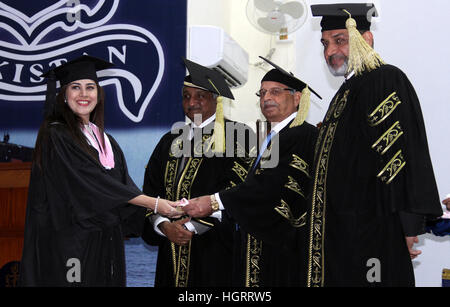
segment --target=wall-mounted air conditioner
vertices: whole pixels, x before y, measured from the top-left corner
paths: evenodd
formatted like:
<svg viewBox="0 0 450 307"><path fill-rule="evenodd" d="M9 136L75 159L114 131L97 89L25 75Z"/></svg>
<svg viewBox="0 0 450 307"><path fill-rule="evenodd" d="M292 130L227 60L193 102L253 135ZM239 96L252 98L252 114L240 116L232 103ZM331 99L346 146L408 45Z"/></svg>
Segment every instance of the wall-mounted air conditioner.
<svg viewBox="0 0 450 307"><path fill-rule="evenodd" d="M249 57L248 53L221 28L212 26L189 26L188 43L188 59L189 59L199 64L220 72L224 77L230 87L236 88L244 85L248 79Z"/></svg>

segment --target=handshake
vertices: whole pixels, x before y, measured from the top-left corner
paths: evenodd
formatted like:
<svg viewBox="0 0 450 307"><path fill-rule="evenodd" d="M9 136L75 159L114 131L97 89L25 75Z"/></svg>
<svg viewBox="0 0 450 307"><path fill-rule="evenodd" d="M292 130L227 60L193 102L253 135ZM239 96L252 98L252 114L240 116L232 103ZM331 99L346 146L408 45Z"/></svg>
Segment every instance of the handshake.
<svg viewBox="0 0 450 307"><path fill-rule="evenodd" d="M188 200L184 198L180 200L173 202L167 200L161 199L160 204L155 206L154 212L159 213L168 217L177 218L182 216L187 215L191 217L198 218L205 217L211 215L214 211L218 210L218 206L215 200L214 195L207 195ZM164 208L161 206L163 204Z"/></svg>

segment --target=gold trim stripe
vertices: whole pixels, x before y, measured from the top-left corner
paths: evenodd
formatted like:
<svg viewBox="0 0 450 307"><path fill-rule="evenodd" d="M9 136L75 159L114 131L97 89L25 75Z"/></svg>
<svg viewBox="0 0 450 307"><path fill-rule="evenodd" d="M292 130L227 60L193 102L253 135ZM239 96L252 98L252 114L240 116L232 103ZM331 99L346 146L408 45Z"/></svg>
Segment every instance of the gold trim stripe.
<svg viewBox="0 0 450 307"><path fill-rule="evenodd" d="M279 213L282 217L286 218L294 228L299 228L305 225L306 223L306 212L296 219L293 215L291 210L288 204L282 199L280 205L274 208L275 211Z"/></svg>
<svg viewBox="0 0 450 307"><path fill-rule="evenodd" d="M260 271L259 261L261 257L262 249L262 241L259 241L249 234L247 234L247 249L246 266L246 270L245 287L259 287L260 283L259 275Z"/></svg>
<svg viewBox="0 0 450 307"><path fill-rule="evenodd" d="M401 101L398 96L396 92L394 92L386 98L368 117L369 125L373 127L378 125L383 122L386 118L390 116L399 104L401 104Z"/></svg>
<svg viewBox="0 0 450 307"><path fill-rule="evenodd" d="M306 174L309 178L310 177L309 172L309 165L302 159L298 156L294 154L292 154L293 159L291 163L289 164L290 166L299 170Z"/></svg>
<svg viewBox="0 0 450 307"><path fill-rule="evenodd" d="M288 176L288 182L283 186L291 190L300 195L304 198L306 198L303 192L302 191L300 184L291 176Z"/></svg>
<svg viewBox="0 0 450 307"><path fill-rule="evenodd" d="M328 128L321 149L315 174L311 212L309 254L308 266L307 285L309 288L310 286L319 287L324 285L324 250L325 228L326 200L326 182L328 169L329 155L334 139L335 133L337 129L338 122L333 122Z"/></svg>
<svg viewBox="0 0 450 307"><path fill-rule="evenodd" d="M247 177L248 173L247 169L238 163L234 161L234 166L232 168L233 171L237 174L240 179L244 182L246 177Z"/></svg>
<svg viewBox="0 0 450 307"><path fill-rule="evenodd" d="M382 178L380 179L387 184L391 183L393 180L401 170L406 164L406 162L403 157L402 150L399 150L395 155L377 176L378 178ZM386 175L384 174L387 173Z"/></svg>
<svg viewBox="0 0 450 307"><path fill-rule="evenodd" d="M387 152L400 137L400 136L404 134L401 128L400 122L398 121L388 129L372 146L372 149L376 149L374 150L382 155L383 155Z"/></svg>

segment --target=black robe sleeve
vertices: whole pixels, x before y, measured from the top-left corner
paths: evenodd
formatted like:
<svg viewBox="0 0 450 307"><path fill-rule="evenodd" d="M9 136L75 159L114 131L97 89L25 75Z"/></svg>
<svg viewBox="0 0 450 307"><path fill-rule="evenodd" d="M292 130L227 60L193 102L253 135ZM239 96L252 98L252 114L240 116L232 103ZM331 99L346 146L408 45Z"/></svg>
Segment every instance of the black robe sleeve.
<svg viewBox="0 0 450 307"><path fill-rule="evenodd" d="M159 196L165 198L164 183L164 174L165 170L164 170L167 160L165 157L168 155L167 151L170 147L169 144L173 141L169 134L164 135L155 148L148 162L145 170L143 192L147 195L155 197ZM146 218L144 224L144 229L142 234L142 238L148 245L159 245L165 238L156 233L153 228L153 224L149 218Z"/></svg>
<svg viewBox="0 0 450 307"><path fill-rule="evenodd" d="M43 173L51 218L52 223L57 230L74 222L88 219L107 211L117 208L142 193L136 186L127 173L125 183L110 176L100 163L80 148L73 140L63 125L57 124L50 129L48 148L44 148L43 161Z"/></svg>
<svg viewBox="0 0 450 307"><path fill-rule="evenodd" d="M374 71L361 87L360 97L367 101L361 104L366 106L367 122L367 130L373 150L377 156L376 175L384 184L384 188L379 192L384 200L388 200L391 211L405 212L404 219L404 227L409 229L409 234L417 232L417 226L426 224L415 218L411 218L412 215L434 218L442 215L442 210L439 202L439 198L428 146L425 127L419 101L413 86L403 72L394 66L386 65ZM414 225L408 225L408 220Z"/></svg>
<svg viewBox="0 0 450 307"><path fill-rule="evenodd" d="M219 193L220 198L228 214L234 218L243 230L266 242L291 249L299 244L296 231L305 225L306 220L301 221L302 215L306 218L308 209L307 200L310 189L310 167L312 166L314 145L317 138L317 129L306 122L303 126L292 128L286 127L279 133L279 154L280 158L277 166L272 168L259 169L255 172L251 172L243 183L233 188ZM298 168L293 161L301 161L302 167ZM297 192L292 191L293 186L298 188Z"/></svg>

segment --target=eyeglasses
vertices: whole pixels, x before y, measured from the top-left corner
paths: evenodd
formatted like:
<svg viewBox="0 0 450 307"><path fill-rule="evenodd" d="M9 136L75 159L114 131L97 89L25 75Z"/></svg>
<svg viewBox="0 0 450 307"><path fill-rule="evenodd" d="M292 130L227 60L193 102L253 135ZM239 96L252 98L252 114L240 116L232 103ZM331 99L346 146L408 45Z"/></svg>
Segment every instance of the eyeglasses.
<svg viewBox="0 0 450 307"><path fill-rule="evenodd" d="M283 92L284 91L290 91L292 95L293 94L297 91L291 88L280 88L276 87L268 90L264 89L260 89L257 93L256 91L256 96L257 96L261 99L263 99L267 93L268 91L271 96L279 97Z"/></svg>

